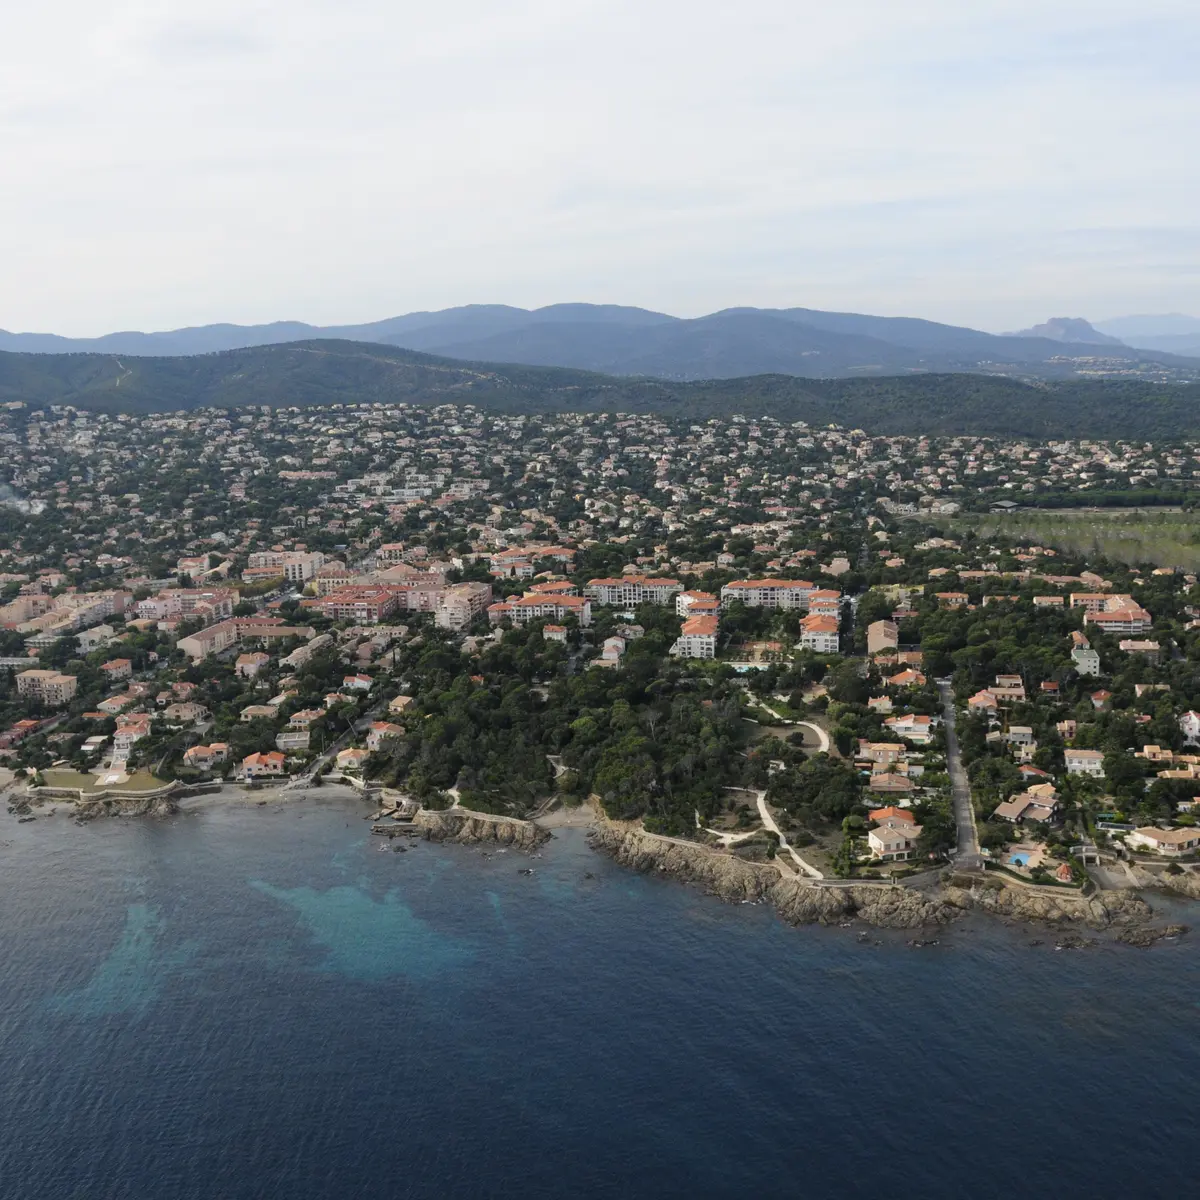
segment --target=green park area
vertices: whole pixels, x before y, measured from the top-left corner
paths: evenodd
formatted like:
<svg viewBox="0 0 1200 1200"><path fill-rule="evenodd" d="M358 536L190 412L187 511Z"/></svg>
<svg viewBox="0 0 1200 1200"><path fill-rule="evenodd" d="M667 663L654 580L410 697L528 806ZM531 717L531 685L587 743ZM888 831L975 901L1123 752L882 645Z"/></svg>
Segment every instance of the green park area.
<svg viewBox="0 0 1200 1200"><path fill-rule="evenodd" d="M98 783L98 776L65 769L48 769L41 773L48 787L80 789L85 792L95 792L108 790L131 791L151 791L164 786L164 781L157 778L147 771L138 771L121 783L103 786Z"/></svg>
<svg viewBox="0 0 1200 1200"><path fill-rule="evenodd" d="M1193 573L1200 571L1200 512L1178 511L1083 509L1062 509L1044 510L1022 509L1009 514L980 515L968 514L941 521L948 535L959 539L968 528L982 540L1001 536L1042 544L1066 554L1094 560L1106 558L1132 565L1147 563Z"/></svg>

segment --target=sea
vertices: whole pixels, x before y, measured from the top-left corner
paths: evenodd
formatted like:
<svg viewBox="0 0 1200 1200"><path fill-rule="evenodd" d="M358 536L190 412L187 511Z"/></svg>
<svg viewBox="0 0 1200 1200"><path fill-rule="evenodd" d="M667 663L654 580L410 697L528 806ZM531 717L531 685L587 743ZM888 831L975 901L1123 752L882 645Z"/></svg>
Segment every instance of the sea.
<svg viewBox="0 0 1200 1200"><path fill-rule="evenodd" d="M538 855L421 843L404 852L381 851L358 801L313 796L281 806L209 806L168 819L119 819L78 826L62 815L24 824L0 817L0 1200L368 1200L405 1197L924 1197L1178 1197L1195 1194L1200 1091L1200 933L1147 951L1106 944L1085 951L1055 950L1054 935L977 918L914 947L911 934L784 925L767 906L730 906L674 881L631 873L591 851L581 830L563 830Z"/></svg>

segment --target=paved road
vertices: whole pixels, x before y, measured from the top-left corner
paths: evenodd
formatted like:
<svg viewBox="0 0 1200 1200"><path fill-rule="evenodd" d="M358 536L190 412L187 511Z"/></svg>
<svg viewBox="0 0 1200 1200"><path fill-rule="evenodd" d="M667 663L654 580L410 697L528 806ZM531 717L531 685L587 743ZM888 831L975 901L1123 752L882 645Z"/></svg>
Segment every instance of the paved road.
<svg viewBox="0 0 1200 1200"><path fill-rule="evenodd" d="M364 729L380 717L386 705L386 701L380 700L362 717L358 719L314 760L304 774L292 778L285 786L297 788L309 786L325 765L333 760L339 751L345 748Z"/></svg>
<svg viewBox="0 0 1200 1200"><path fill-rule="evenodd" d="M956 713L953 694L949 680L937 680L937 686L942 700L947 752L948 771L951 779L953 805L957 829L957 845L954 857L955 865L967 869L983 869L973 808L971 802L969 781L963 765L956 733Z"/></svg>

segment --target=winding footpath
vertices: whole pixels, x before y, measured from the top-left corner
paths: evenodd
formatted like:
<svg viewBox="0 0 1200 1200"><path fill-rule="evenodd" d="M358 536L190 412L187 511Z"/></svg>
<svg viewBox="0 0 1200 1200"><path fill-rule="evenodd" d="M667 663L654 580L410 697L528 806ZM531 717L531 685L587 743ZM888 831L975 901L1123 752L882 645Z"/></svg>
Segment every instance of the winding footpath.
<svg viewBox="0 0 1200 1200"><path fill-rule="evenodd" d="M956 712L953 694L949 680L938 680L937 684L943 707L948 769L951 782L952 798L957 830L957 845L953 863L960 868L971 870L982 870L983 866L967 774L963 766L956 731Z"/></svg>
<svg viewBox="0 0 1200 1200"><path fill-rule="evenodd" d="M763 700L756 697L755 703L782 724L808 730L816 737L818 744L818 752L829 753L831 746L831 741L827 732L815 723L809 721L788 719L784 717Z"/></svg>
<svg viewBox="0 0 1200 1200"><path fill-rule="evenodd" d="M759 790L755 792L759 814L765 828L776 835L779 840L779 849L788 853L795 864L798 871L811 878L819 879L823 878L822 873L805 861L788 842L768 808L765 799L766 791Z"/></svg>

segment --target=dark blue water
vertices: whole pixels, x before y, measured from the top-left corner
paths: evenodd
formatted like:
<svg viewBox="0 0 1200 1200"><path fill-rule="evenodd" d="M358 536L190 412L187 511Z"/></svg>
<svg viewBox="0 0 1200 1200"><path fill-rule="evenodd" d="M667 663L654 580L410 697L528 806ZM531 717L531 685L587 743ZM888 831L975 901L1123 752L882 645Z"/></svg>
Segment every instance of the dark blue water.
<svg viewBox="0 0 1200 1200"><path fill-rule="evenodd" d="M727 907L676 884L631 875L593 855L576 832L558 838L525 878L518 855L425 846L406 854L379 854L356 807L326 800L283 810L206 811L166 822L0 824L0 1190L3 1200L469 1197L981 1197L1026 1194L1108 1197L1193 1195L1195 1124L1200 1108L1200 940L1142 952L1116 947L1075 954L1025 946L1031 934L994 925L954 933L937 949L860 945L849 931L785 928L763 907Z"/></svg>

